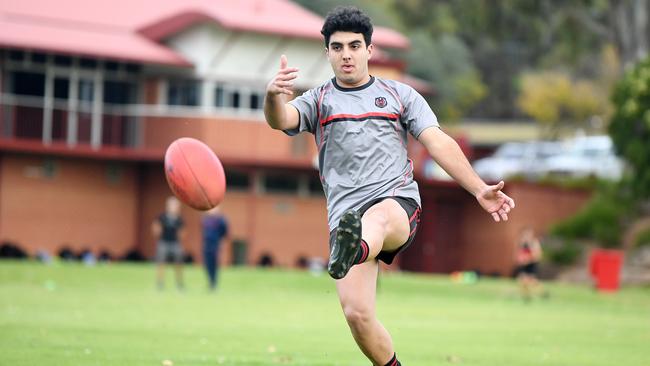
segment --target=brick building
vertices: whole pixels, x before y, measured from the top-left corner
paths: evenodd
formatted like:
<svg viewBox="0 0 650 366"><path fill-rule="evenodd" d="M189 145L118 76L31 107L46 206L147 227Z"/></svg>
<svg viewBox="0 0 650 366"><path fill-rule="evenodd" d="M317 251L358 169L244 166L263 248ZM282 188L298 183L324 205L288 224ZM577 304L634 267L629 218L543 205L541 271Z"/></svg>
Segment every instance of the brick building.
<svg viewBox="0 0 650 366"><path fill-rule="evenodd" d="M278 68L280 54L286 54L291 65L301 68L297 89L306 91L332 76L319 32L323 19L287 0L148 0L136 1L116 0L109 2L22 0L0 4L0 241L15 242L32 254L41 248L54 253L64 246L77 250L107 251L117 258L134 249L149 257L155 251L149 228L170 193L163 175L162 158L170 141L186 135L206 142L224 162L228 184L223 210L230 219L233 237L241 242L238 260L251 264L268 252L279 265L292 266L302 257L327 257L327 230L324 198L313 162L317 151L310 135L289 138L265 125L261 108L266 84ZM482 260L475 250L467 250L475 240L471 229L478 207L458 186L444 182L423 181L423 197L428 208L427 225L418 238L421 248L404 257L403 268L427 271L444 271L471 267L507 273L511 261L497 258ZM371 74L404 81L424 94L433 92L428 85L404 73L405 63L388 55L387 49L399 54L408 48L408 40L396 31L377 27L373 40L378 50L370 65ZM185 247L196 259L200 254L199 213L184 207L189 234ZM416 143L411 145L416 164L423 153ZM511 238L513 230L503 226L498 237ZM225 248L224 262L233 260L232 248ZM434 251L439 257L423 262ZM510 249L507 243L497 253Z"/></svg>

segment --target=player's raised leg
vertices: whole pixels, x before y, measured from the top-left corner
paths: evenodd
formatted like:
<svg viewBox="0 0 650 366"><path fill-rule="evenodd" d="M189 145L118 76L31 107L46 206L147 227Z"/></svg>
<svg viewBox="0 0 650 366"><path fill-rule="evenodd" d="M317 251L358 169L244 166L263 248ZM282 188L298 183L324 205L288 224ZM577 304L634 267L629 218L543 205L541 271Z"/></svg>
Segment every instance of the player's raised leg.
<svg viewBox="0 0 650 366"><path fill-rule="evenodd" d="M410 236L411 228L408 215L402 206L395 199L387 198L369 208L364 214L362 218L362 238L369 248L369 253L366 260L374 258L382 251L390 252L397 250L406 243Z"/></svg>
<svg viewBox="0 0 650 366"><path fill-rule="evenodd" d="M410 233L410 225L407 213L398 202L391 198L387 198L372 206L361 216L356 210L347 211L342 217L336 230L335 239L332 245L328 267L328 271L333 278L338 279L343 278L353 265L363 263L374 258L382 251L395 251L408 240Z"/></svg>

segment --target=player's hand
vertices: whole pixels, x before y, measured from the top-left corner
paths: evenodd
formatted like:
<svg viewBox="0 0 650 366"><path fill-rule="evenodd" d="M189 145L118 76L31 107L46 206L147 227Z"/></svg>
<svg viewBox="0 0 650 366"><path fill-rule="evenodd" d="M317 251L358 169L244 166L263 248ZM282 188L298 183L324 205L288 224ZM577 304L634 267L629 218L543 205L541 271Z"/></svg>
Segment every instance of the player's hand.
<svg viewBox="0 0 650 366"><path fill-rule="evenodd" d="M293 93L292 89L294 84L293 85L293 81L297 76L298 68L291 67L287 67L287 57L283 54L280 59L280 67L275 77L271 80L267 86L267 94L272 95L277 95L281 94L292 95Z"/></svg>
<svg viewBox="0 0 650 366"><path fill-rule="evenodd" d="M515 206L515 201L500 190L504 187L504 182L501 181L495 185L487 186L477 194L476 198L481 206L489 213L490 213L496 222L508 220L508 214Z"/></svg>

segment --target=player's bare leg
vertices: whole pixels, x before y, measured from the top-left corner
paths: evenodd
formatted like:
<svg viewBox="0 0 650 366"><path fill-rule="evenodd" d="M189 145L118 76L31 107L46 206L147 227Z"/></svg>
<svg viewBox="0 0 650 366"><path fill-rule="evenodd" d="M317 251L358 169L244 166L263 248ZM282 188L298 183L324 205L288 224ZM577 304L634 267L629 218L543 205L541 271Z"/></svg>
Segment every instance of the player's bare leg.
<svg viewBox="0 0 650 366"><path fill-rule="evenodd" d="M183 277L182 270L182 263L176 263L175 266L176 281L177 287L180 291L184 289Z"/></svg>
<svg viewBox="0 0 650 366"><path fill-rule="evenodd" d="M375 309L376 285L378 270L378 262L373 260L362 264L354 266L344 278L336 282L337 290L342 309L353 336L360 349L375 365L383 366L394 355L392 340L388 332L376 318Z"/></svg>
<svg viewBox="0 0 650 366"><path fill-rule="evenodd" d="M520 286L520 292L523 300L527 302L531 300L531 286L530 279L529 275L524 273L525 274L520 274L519 280Z"/></svg>
<svg viewBox="0 0 650 366"><path fill-rule="evenodd" d="M410 225L408 216L406 212L398 202L392 199L386 199L367 209L362 218L362 237L369 246L369 251L368 260L375 258L381 251L393 251L398 249L408 240L410 232Z"/></svg>
<svg viewBox="0 0 650 366"><path fill-rule="evenodd" d="M156 274L156 284L158 289L161 290L164 288L164 273L165 267L164 269L164 264L160 263L158 263L156 267L157 267Z"/></svg>

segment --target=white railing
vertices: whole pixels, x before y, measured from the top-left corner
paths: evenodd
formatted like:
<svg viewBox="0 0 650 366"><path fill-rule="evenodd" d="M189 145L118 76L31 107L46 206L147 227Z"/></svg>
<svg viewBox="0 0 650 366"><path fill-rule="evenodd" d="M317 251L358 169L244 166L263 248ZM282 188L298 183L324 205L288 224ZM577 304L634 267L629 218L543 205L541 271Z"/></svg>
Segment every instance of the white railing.
<svg viewBox="0 0 650 366"><path fill-rule="evenodd" d="M29 115L23 108L36 109L42 111L42 120L35 123L33 114L29 114L31 124L42 123L41 137L44 144L50 144L53 140L53 113L65 113L65 121L66 135L63 139L68 145L75 146L80 140L78 132L80 123L88 123L88 119L95 122L90 124L90 141L84 141L90 143L93 147L98 148L102 146L105 117L121 118L123 123L136 124L130 127L132 136L117 144L123 146L136 147L141 146L143 126L142 118L151 117L168 117L189 120L194 118L232 119L250 122L264 122L263 111L240 108L193 106L186 106L139 104L118 104L102 103L99 107L95 102L79 100L72 103L70 99L52 99L46 104L46 98L35 96L18 95L7 93L0 93L0 120L2 127L0 135L6 138L20 138L15 131L16 124L20 122L20 114Z"/></svg>

